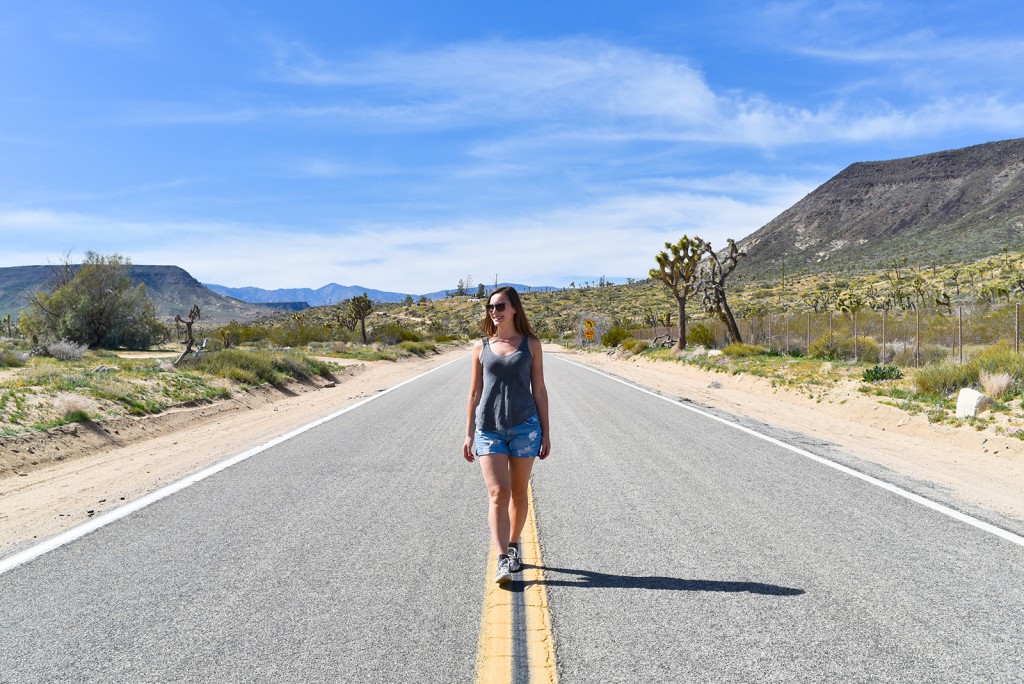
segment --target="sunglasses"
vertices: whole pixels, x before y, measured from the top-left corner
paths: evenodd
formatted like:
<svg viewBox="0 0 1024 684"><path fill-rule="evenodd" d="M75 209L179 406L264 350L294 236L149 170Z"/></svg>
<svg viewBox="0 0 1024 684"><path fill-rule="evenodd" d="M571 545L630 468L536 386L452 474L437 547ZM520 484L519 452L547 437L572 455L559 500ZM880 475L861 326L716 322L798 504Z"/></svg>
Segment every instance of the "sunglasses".
<svg viewBox="0 0 1024 684"><path fill-rule="evenodd" d="M488 312L493 310L499 312L504 312L506 306L506 302L502 302L495 304L486 304L485 307Z"/></svg>

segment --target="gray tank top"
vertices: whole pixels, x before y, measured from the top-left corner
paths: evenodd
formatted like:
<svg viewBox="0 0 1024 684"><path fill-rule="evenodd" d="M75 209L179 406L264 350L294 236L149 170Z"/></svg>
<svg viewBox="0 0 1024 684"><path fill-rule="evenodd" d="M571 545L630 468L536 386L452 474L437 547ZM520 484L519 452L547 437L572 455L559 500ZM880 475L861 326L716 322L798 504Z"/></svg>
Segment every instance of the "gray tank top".
<svg viewBox="0 0 1024 684"><path fill-rule="evenodd" d="M529 339L525 334L516 351L506 356L498 356L491 351L488 339L484 338L480 359L483 375L483 387L481 400L477 408L476 417L477 428L486 431L506 430L524 423L536 412L531 383L532 355L529 348Z"/></svg>

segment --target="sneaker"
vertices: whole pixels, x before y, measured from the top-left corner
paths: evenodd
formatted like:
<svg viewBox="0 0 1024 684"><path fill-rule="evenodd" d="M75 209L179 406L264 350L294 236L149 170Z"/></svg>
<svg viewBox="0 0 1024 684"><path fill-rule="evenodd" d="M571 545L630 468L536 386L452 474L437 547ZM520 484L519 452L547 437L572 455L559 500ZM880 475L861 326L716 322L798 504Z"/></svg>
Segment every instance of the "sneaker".
<svg viewBox="0 0 1024 684"><path fill-rule="evenodd" d="M502 584L509 582L511 579L511 574L509 562L509 557L506 555L499 555L497 566L497 571L495 577L495 583Z"/></svg>
<svg viewBox="0 0 1024 684"><path fill-rule="evenodd" d="M520 542L510 542L508 548L509 568L512 573L520 572L522 568L521 546Z"/></svg>

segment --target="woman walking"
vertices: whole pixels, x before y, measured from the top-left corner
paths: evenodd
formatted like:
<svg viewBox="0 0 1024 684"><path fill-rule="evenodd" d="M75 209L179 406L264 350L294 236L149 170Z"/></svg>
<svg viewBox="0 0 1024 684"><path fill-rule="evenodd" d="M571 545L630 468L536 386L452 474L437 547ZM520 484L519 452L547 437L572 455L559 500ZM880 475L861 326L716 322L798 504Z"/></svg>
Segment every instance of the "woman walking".
<svg viewBox="0 0 1024 684"><path fill-rule="evenodd" d="M528 485L535 458L545 459L550 453L547 394L543 374L541 342L531 328L517 291L511 285L494 289L489 297L481 326L485 336L474 345L471 387L467 409L467 427L463 455L471 463L477 455L489 495L488 519L492 540L498 552L498 563L495 581L502 584L511 580L511 574L520 570L522 563L520 539L528 515Z"/></svg>

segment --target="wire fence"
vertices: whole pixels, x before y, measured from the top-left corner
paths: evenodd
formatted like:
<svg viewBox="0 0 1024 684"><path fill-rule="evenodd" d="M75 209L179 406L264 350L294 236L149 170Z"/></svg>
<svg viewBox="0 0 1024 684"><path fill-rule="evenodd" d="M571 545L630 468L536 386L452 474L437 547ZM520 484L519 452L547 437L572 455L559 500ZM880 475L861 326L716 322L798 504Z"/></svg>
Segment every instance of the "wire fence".
<svg viewBox="0 0 1024 684"><path fill-rule="evenodd" d="M945 360L964 361L977 348L1003 343L1020 352L1021 324L1020 303L1007 306L979 306L952 308L948 310L864 311L845 313L779 313L736 319L743 342L790 354L821 355L839 359L920 366L930 362ZM675 325L632 330L633 337L650 341L678 337ZM725 325L714 319L688 321L688 331L701 324L712 328L715 349L726 345Z"/></svg>

